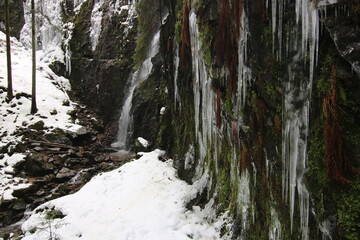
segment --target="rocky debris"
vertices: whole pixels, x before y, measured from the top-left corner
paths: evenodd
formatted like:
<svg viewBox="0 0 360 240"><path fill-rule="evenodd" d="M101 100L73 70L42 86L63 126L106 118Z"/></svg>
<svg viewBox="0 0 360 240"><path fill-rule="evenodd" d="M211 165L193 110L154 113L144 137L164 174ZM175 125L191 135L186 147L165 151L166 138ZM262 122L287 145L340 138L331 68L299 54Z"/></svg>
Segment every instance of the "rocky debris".
<svg viewBox="0 0 360 240"><path fill-rule="evenodd" d="M57 181L62 181L60 182L67 180L68 180L74 176L76 175L76 171L74 170L68 169L70 168L63 167L63 169L62 167L58 173L57 173L55 177Z"/></svg>
<svg viewBox="0 0 360 240"><path fill-rule="evenodd" d="M37 176L44 176L54 171L54 166L48 162L48 156L45 154L34 153L30 153L25 159L25 164L24 169L27 176L32 176L30 177ZM17 167L21 167L21 164L20 166Z"/></svg>
<svg viewBox="0 0 360 240"><path fill-rule="evenodd" d="M14 190L13 195L16 199L5 201L0 201L0 237L6 237L10 232L20 231L19 225L11 225L23 219L25 210L31 210L45 202L77 191L97 173L111 170L122 165L134 157L134 154L125 152L115 152L112 148L107 148L113 140L115 131L104 125L102 121L93 113L84 108L79 106L73 114L74 119L78 119L81 125L86 126L78 131L70 133L59 129L50 129L45 126L40 121L32 125L32 127L18 129L16 134L22 136L23 142L15 145L10 143L0 149L0 154L7 154L14 152L26 153L25 161L17 163L14 167L14 176L24 178L32 184L27 188Z"/></svg>

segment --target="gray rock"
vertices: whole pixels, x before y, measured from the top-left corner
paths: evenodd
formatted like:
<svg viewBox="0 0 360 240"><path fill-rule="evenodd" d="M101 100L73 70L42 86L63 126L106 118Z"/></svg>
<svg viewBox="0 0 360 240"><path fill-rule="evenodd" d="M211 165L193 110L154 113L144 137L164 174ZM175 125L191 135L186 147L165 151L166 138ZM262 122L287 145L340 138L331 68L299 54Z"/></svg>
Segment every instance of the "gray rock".
<svg viewBox="0 0 360 240"><path fill-rule="evenodd" d="M60 180L64 180L69 179L74 176L75 176L77 172L75 170L71 170L71 169L63 167L56 175L56 179Z"/></svg>
<svg viewBox="0 0 360 240"><path fill-rule="evenodd" d="M72 145L72 143L70 139L68 138L67 134L64 130L57 128L50 133L45 135L45 138L49 141L55 143L63 144L68 145Z"/></svg>
<svg viewBox="0 0 360 240"><path fill-rule="evenodd" d="M30 153L25 159L25 165L26 165L25 169L26 173L30 176L43 176L54 171L54 166L46 161L45 159L46 159L42 154L34 153Z"/></svg>
<svg viewBox="0 0 360 240"><path fill-rule="evenodd" d="M44 122L41 120L29 126L30 129L39 130L37 131L42 130L44 129Z"/></svg>
<svg viewBox="0 0 360 240"><path fill-rule="evenodd" d="M26 208L26 203L25 203L21 201L20 201L16 203L15 203L12 208L15 210L25 210Z"/></svg>

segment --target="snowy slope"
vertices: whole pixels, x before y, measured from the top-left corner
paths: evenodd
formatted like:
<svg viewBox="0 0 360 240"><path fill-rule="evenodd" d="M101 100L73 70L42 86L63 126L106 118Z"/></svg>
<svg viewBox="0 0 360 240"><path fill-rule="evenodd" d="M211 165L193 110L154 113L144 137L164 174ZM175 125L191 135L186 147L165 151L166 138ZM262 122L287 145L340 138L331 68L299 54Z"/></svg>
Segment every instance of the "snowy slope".
<svg viewBox="0 0 360 240"><path fill-rule="evenodd" d="M30 218L21 226L26 233L24 240L41 240L49 239L51 225L51 235L66 240L82 239L87 240L108 240L112 239L123 240L135 239L140 240L161 240L204 239L208 240L220 238L220 230L224 223L224 218L216 219L215 212L212 208L212 200L203 210L197 207L191 210L186 210L186 203L196 196L197 190L195 186L200 184L189 185L185 182L178 179L171 160L164 162L157 160L163 152L158 150L148 153L143 153L142 157L127 164L113 171L96 176L77 193L54 200L44 204L35 209ZM45 215L54 210L60 210L66 217L47 220Z"/></svg>
<svg viewBox="0 0 360 240"><path fill-rule="evenodd" d="M66 91L70 90L70 86L68 80L53 73L46 63L37 58L37 106L39 110L35 115L30 115L31 98L30 100L31 86L31 53L18 41L14 38L11 38L13 88L15 97L10 102L6 102L6 91L0 91L0 148L9 143L14 146L17 142L21 141L21 137L14 134L21 127L26 127L41 120L49 130L55 128L59 128L75 132L79 130L81 126L71 122L70 117L67 113L74 109L74 105L70 101ZM24 154L15 154L11 156L4 154L2 159L0 159L0 197L4 199L12 199L11 194L14 187L19 188L18 184L25 181L14 177L13 179L12 173L14 164L24 159ZM6 47L5 34L0 31L0 86L7 88L7 74ZM22 187L28 186L25 183Z"/></svg>

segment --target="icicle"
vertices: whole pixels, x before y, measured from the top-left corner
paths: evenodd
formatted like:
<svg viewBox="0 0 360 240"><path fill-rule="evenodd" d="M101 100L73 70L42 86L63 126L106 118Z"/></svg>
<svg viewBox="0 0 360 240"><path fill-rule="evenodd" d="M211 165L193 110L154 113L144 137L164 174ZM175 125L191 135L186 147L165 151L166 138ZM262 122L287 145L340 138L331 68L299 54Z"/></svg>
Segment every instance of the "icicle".
<svg viewBox="0 0 360 240"><path fill-rule="evenodd" d="M271 0L272 6L272 38L273 50L273 54L275 54L275 36L276 30L277 14L277 0Z"/></svg>
<svg viewBox="0 0 360 240"><path fill-rule="evenodd" d="M243 108L245 104L247 85L247 83L251 81L251 69L247 66L246 65L247 58L248 42L248 20L244 11L243 9L243 11L241 20L241 24L242 28L240 30L240 35L238 45L238 88L237 93L238 103L236 109L237 112L240 112L242 108Z"/></svg>
<svg viewBox="0 0 360 240"><path fill-rule="evenodd" d="M174 99L175 111L177 108L177 103L179 103L179 108L181 111L181 99L179 93L177 82L178 78L178 71L180 59L179 56L179 45L177 44L175 38L174 41L174 50L175 54L174 69Z"/></svg>
<svg viewBox="0 0 360 240"><path fill-rule="evenodd" d="M199 162L195 178L200 177L202 173L204 165L204 160L207 153L208 145L211 145L213 139L212 138L213 134L215 114L213 100L214 102L214 94L211 85L211 80L208 76L205 63L203 59L201 48L201 43L199 31L196 21L197 20L195 12L192 10L190 11L189 24L190 36L192 59L193 85L195 115L194 115L196 134L196 139L199 145L200 154L199 158ZM201 130L199 126L201 120Z"/></svg>
<svg viewBox="0 0 360 240"><path fill-rule="evenodd" d="M279 49L277 55L277 59L279 60L281 59L282 51L282 34L283 24L284 6L284 2L283 0L279 0L279 5L278 3L279 10L279 14L278 12L279 17L278 30L278 35Z"/></svg>
<svg viewBox="0 0 360 240"><path fill-rule="evenodd" d="M319 228L322 235L322 240L324 240L328 239L332 240L331 233L331 222L328 220L324 220L324 221L320 223Z"/></svg>
<svg viewBox="0 0 360 240"><path fill-rule="evenodd" d="M238 191L239 191L238 198L238 205L241 212L242 219L241 224L241 232L240 239L246 239L246 232L249 212L250 202L251 204L250 196L250 192L249 175L247 171L243 174L242 174L240 179Z"/></svg>
<svg viewBox="0 0 360 240"><path fill-rule="evenodd" d="M313 3L312 3L309 10L311 12L309 13L311 20L310 33L307 34L311 37L309 44L310 65L309 68L310 75L309 77L310 81L309 82L310 85L309 88L311 92L314 75L314 72L317 61L318 51L319 28L319 17L317 8L315 7Z"/></svg>
<svg viewBox="0 0 360 240"><path fill-rule="evenodd" d="M65 59L66 73L67 71L68 75L71 75L71 57L72 53L70 47L70 41L72 38L73 31L74 27L74 23L70 22L64 24L63 37L64 46L65 50Z"/></svg>
<svg viewBox="0 0 360 240"><path fill-rule="evenodd" d="M271 221L269 225L269 240L280 240L281 238L281 224L278 218L278 215L276 211L272 206L270 209L271 217Z"/></svg>
<svg viewBox="0 0 360 240"><path fill-rule="evenodd" d="M254 162L251 162L252 168L253 166L253 170L254 184L254 189L256 186L256 180L257 170Z"/></svg>
<svg viewBox="0 0 360 240"><path fill-rule="evenodd" d="M195 149L193 145L190 145L188 151L185 155L184 168L186 170L190 169L194 162L195 158Z"/></svg>

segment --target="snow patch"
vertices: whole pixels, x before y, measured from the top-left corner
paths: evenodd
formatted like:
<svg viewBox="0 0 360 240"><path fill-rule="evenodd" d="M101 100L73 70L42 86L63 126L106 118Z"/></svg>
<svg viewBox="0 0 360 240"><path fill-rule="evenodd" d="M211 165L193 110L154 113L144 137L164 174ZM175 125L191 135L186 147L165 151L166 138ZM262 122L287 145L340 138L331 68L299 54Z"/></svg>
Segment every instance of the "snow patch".
<svg viewBox="0 0 360 240"><path fill-rule="evenodd" d="M82 128L79 125L72 123L70 117L67 113L74 109L74 104L70 101L66 91L70 90L70 85L67 79L58 76L52 72L47 63L42 62L39 55L37 62L37 102L38 112L34 115L30 115L31 97L31 74L32 70L31 53L15 38L11 38L12 70L14 97L10 102L5 102L7 92L0 89L0 137L0 148L9 144L8 148L13 148L17 143L21 142L21 137L15 134L19 129L29 126L39 121L43 121L46 128L59 128L73 132L77 132ZM13 198L12 195L13 190L29 186L24 179L12 177L14 172L13 168L16 164L24 159L24 155L16 153L12 155L4 154L2 159L0 159L0 195L4 199L9 200ZM0 87L7 89L7 72L6 47L5 34L0 31ZM64 102L70 102L69 106L65 106ZM55 108L57 114L52 114Z"/></svg>
<svg viewBox="0 0 360 240"><path fill-rule="evenodd" d="M145 139L141 137L138 137L137 140L143 147L147 148L149 146L149 142Z"/></svg>
<svg viewBox="0 0 360 240"><path fill-rule="evenodd" d="M48 223L45 219L46 211L38 211L46 208L59 210L66 216L61 219L54 219L52 223L53 233L61 239L66 240L81 238L82 239L168 239L176 240L193 239L204 239L208 240L220 238L220 229L226 220L225 216L217 218L213 207L214 201L212 200L202 209L195 206L191 211L186 208L187 202L196 196L197 186L202 184L189 185L184 181L178 179L176 172L172 165L172 160L165 162L157 160L165 152L158 150L148 153L142 153L142 157L110 172L96 176L77 193L51 201L40 206L32 212L31 216L21 227L26 234L23 240L44 240L49 238L49 233L41 230L42 225ZM37 229L36 233L29 233L33 229Z"/></svg>

